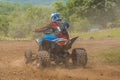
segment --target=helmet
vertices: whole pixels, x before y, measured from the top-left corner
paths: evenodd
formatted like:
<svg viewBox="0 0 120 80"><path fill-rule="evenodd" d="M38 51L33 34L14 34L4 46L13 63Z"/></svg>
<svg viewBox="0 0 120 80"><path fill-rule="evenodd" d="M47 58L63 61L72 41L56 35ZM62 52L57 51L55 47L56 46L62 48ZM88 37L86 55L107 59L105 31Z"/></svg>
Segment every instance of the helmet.
<svg viewBox="0 0 120 80"><path fill-rule="evenodd" d="M58 20L61 20L60 13L58 12L54 12L51 14L51 18L52 22L54 22Z"/></svg>

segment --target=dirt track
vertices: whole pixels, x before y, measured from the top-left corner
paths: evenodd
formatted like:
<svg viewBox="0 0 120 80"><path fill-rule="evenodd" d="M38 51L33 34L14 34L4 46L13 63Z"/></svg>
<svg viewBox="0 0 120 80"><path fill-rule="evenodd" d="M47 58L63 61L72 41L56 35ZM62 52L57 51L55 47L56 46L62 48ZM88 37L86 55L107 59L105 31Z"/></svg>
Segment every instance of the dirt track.
<svg viewBox="0 0 120 80"><path fill-rule="evenodd" d="M24 62L24 53L25 49L30 48L35 52L37 51L37 46L35 42L33 41L0 41L0 80L120 80L120 65L103 65L96 60L97 61L91 62L90 62L88 58L88 63L86 67L87 68L67 68L69 69L59 66L52 67L45 69L38 69L35 64L29 65L25 65ZM120 39L102 39L100 40L77 40L73 46L74 47L82 47L86 48L88 55L92 54L92 55L97 53L98 51L102 51L102 50L111 48L116 47L120 47Z"/></svg>

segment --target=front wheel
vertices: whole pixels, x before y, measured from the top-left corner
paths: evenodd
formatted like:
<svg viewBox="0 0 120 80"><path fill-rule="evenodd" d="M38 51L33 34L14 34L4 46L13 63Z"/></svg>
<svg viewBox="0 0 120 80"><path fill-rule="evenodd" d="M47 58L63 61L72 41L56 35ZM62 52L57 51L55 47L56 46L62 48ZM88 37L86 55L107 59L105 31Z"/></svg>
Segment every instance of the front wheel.
<svg viewBox="0 0 120 80"><path fill-rule="evenodd" d="M25 60L26 65L27 64L31 62L32 62L32 51L29 49L28 48L25 52L25 56L24 54Z"/></svg>
<svg viewBox="0 0 120 80"><path fill-rule="evenodd" d="M85 67L85 66L87 63L87 54L85 49L83 48L76 48L72 50L72 54L71 57L72 57L72 61L73 65L75 65Z"/></svg>

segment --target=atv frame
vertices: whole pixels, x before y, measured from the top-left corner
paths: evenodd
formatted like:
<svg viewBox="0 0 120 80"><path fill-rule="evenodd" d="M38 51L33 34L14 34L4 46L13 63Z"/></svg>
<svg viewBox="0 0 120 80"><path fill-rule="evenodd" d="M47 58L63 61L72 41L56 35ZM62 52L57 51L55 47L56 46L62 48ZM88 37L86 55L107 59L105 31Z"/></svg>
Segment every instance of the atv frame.
<svg viewBox="0 0 120 80"><path fill-rule="evenodd" d="M51 65L52 63L50 62L54 62L56 65L63 64L64 64L67 68L71 62L73 64L75 66L80 66L85 67L85 66L87 63L87 53L85 49L83 48L74 48L71 53L67 50L71 49L72 45L78 37L75 37L69 40L63 41L65 43L61 45L62 44L57 44L61 41L57 42L47 40L43 40L42 45L41 43L41 47L38 42L39 41L36 41L39 47L38 54L37 52L36 56L33 56L33 54L31 50L29 49L25 51L25 60L26 64L27 64L36 60L38 68L39 67L47 67ZM70 63L70 58L71 60L71 61Z"/></svg>

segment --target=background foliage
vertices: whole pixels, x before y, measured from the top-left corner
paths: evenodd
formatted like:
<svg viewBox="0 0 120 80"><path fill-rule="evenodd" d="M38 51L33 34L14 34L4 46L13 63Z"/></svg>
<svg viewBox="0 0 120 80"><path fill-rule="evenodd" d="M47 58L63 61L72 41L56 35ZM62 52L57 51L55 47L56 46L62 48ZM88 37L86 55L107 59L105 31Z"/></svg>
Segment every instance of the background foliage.
<svg viewBox="0 0 120 80"><path fill-rule="evenodd" d="M20 38L31 38L35 36L33 30L37 27L41 27L47 23L51 22L50 21L50 13L55 11L59 11L61 14L63 19L69 22L71 26L69 30L71 32L87 32L91 30L96 28L99 29L104 29L111 28L120 27L120 5L120 1L118 0L62 0L62 2L55 0L52 1L56 3L54 3L51 2L52 0L48 0L50 1L47 3L52 3L51 5L46 4L46 5L43 6L39 5L43 2L39 2L43 0L36 0L36 2L32 4L20 4L23 3L27 3L28 1L26 0L26 2L22 0L19 0L22 3L20 3L2 2L5 1L5 0L1 1L0 2L0 37ZM29 3L32 3L33 0L29 0ZM16 2L17 0L12 0L10 1ZM41 3L40 4L36 4L39 3ZM33 5L34 4L36 5Z"/></svg>

